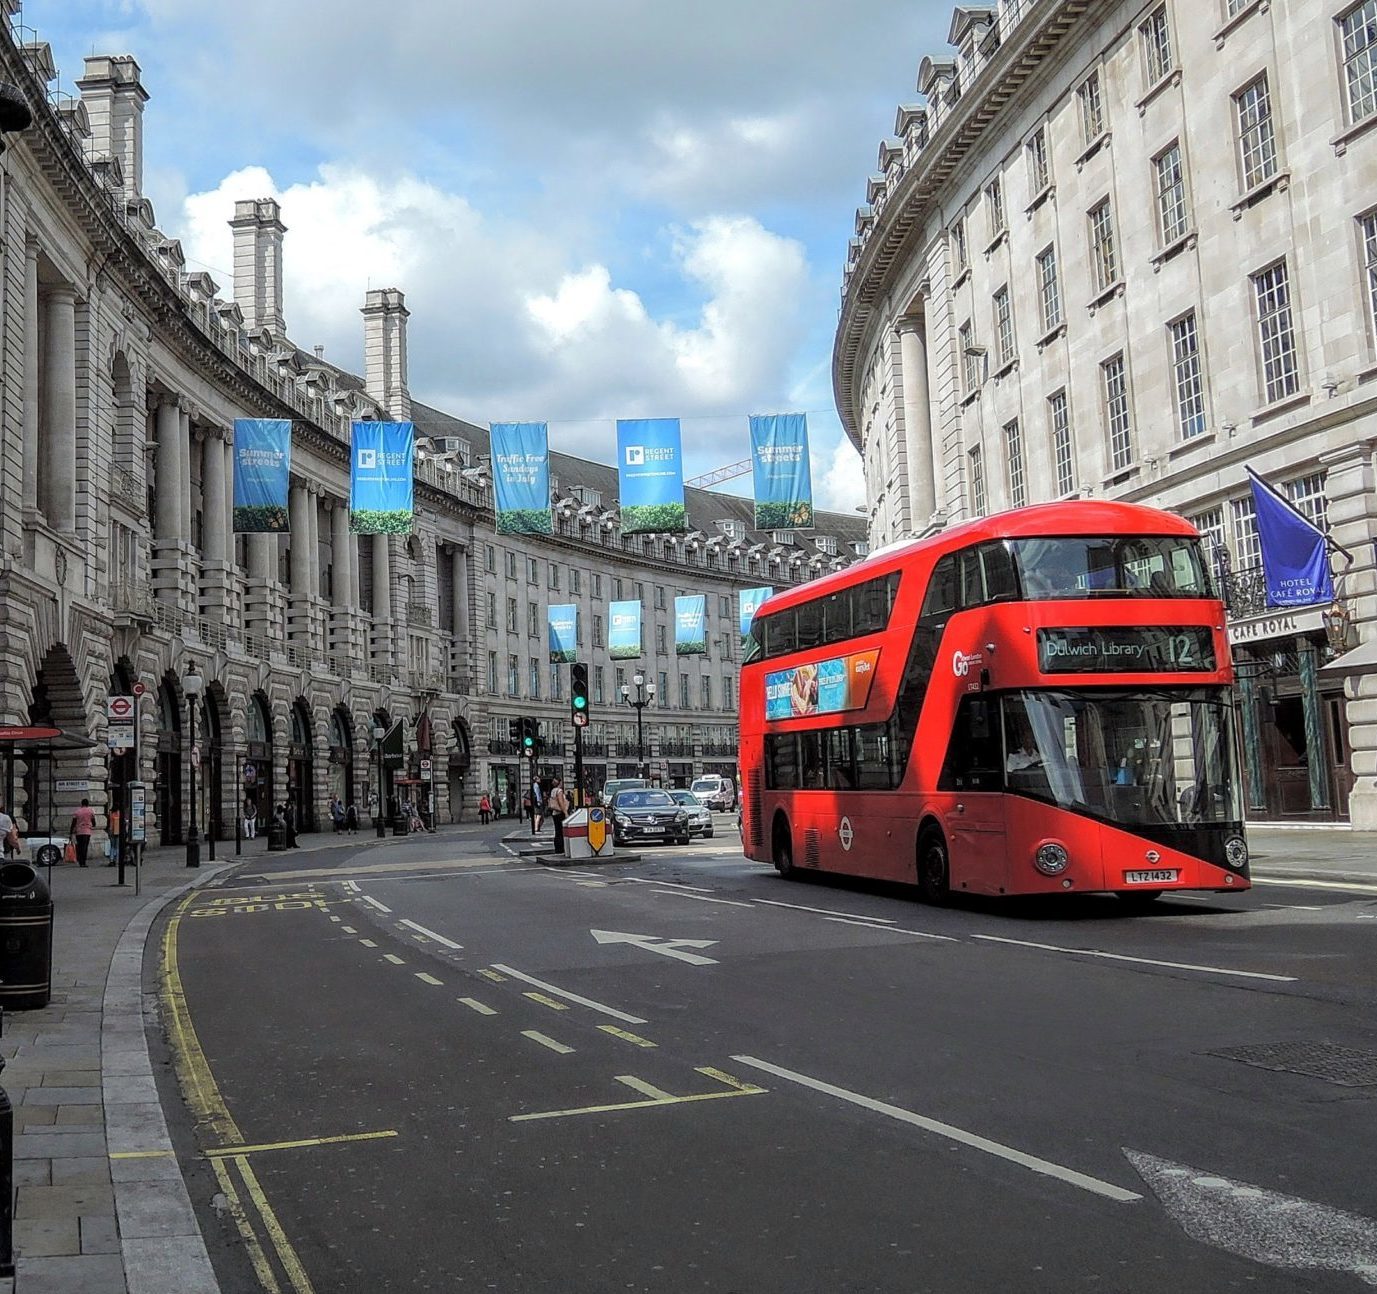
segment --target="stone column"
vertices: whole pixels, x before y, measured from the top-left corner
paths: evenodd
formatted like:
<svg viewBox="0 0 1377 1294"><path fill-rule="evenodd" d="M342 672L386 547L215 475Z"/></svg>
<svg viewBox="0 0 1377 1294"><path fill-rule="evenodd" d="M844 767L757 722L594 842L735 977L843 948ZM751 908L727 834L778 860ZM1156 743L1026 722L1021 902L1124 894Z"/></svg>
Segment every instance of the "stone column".
<svg viewBox="0 0 1377 1294"><path fill-rule="evenodd" d="M925 340L921 319L910 316L899 321L902 397L905 431L907 470L905 489L908 499L910 521L914 534L925 533L936 507L932 410L930 398Z"/></svg>
<svg viewBox="0 0 1377 1294"><path fill-rule="evenodd" d="M470 671L469 615L469 594L468 549L461 544L454 547L452 582L453 621L451 628L453 634L452 665L451 674L467 681Z"/></svg>
<svg viewBox="0 0 1377 1294"><path fill-rule="evenodd" d="M75 398L75 292L70 286L60 285L49 290L47 301L41 405L42 416L40 484L42 489L41 506L49 525L55 529L71 531L75 528L76 407Z"/></svg>
<svg viewBox="0 0 1377 1294"><path fill-rule="evenodd" d="M353 537L349 531L347 506L336 500L330 507L333 574L332 579L332 602L335 608L349 611L355 607L353 568L356 557Z"/></svg>
<svg viewBox="0 0 1377 1294"><path fill-rule="evenodd" d="M155 530L158 540L174 542L181 538L182 528L180 517L181 496L180 485L179 420L177 404L165 395L157 406L156 420L157 455L155 484L157 515L155 519Z"/></svg>
<svg viewBox="0 0 1377 1294"><path fill-rule="evenodd" d="M23 507L27 512L38 508L40 395L39 386L40 352L39 339L38 249L36 243L27 241L25 251L24 316L26 323L24 334L23 442Z"/></svg>
<svg viewBox="0 0 1377 1294"><path fill-rule="evenodd" d="M376 533L373 537L372 573L373 581L373 632L372 655L375 664L390 666L392 662L392 579L390 545L390 536Z"/></svg>
<svg viewBox="0 0 1377 1294"><path fill-rule="evenodd" d="M248 573L250 578L262 581L276 580L276 572L278 541L276 534L268 533L253 533L248 536Z"/></svg>
<svg viewBox="0 0 1377 1294"><path fill-rule="evenodd" d="M304 485L292 484L289 491L290 561L290 589L293 599L308 596L310 592L311 541L309 515L310 496Z"/></svg>
<svg viewBox="0 0 1377 1294"><path fill-rule="evenodd" d="M307 499L307 511L310 538L308 571L310 582L310 595L317 599L321 597L322 577L320 554L320 531L319 527L321 499L319 493L314 487L309 487Z"/></svg>
<svg viewBox="0 0 1377 1294"><path fill-rule="evenodd" d="M190 409L180 406L178 410L179 426L178 440L179 446L180 498L181 540L190 548L194 548L194 515L192 503L191 476L192 440Z"/></svg>
<svg viewBox="0 0 1377 1294"><path fill-rule="evenodd" d="M226 486L225 442L218 434L208 433L203 443L202 485L204 534L204 556L207 562L226 563L229 555L229 520L226 510L227 497Z"/></svg>

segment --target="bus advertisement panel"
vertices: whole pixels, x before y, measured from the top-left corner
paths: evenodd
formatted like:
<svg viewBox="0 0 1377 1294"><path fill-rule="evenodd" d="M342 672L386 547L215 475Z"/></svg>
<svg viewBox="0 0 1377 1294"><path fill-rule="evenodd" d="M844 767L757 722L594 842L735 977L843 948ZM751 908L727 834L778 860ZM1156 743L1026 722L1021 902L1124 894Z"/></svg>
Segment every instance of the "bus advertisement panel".
<svg viewBox="0 0 1377 1294"><path fill-rule="evenodd" d="M837 657L767 673L765 684L767 721L841 712L864 707L867 702L879 651L872 650L841 657Z"/></svg>

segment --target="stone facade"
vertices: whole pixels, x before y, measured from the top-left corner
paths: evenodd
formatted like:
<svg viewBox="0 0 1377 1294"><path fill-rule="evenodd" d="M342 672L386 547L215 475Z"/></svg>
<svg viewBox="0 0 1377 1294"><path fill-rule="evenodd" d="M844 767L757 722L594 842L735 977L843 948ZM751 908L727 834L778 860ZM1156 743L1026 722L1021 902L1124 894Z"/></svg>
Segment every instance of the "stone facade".
<svg viewBox="0 0 1377 1294"><path fill-rule="evenodd" d="M898 108L894 137L883 142L848 256L833 364L838 409L865 462L872 544L930 531L972 514L1058 498L1112 496L1172 508L1199 524L1224 582L1245 695L1250 813L1271 819L1342 819L1377 827L1377 740L1364 655L1337 659L1377 637L1377 507L1372 480L1377 431L1377 6L1369 0L1028 0L954 11L951 59L923 58L917 87L924 102ZM1266 609L1246 465L1279 486L1347 552L1335 556L1339 604L1284 616Z"/></svg>

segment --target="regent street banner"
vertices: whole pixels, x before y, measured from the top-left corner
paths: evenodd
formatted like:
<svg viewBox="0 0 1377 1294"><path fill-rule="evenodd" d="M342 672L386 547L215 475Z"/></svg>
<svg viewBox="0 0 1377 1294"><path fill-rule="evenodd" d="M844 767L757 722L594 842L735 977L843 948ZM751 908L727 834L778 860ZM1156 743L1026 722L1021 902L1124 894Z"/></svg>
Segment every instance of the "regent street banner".
<svg viewBox="0 0 1377 1294"><path fill-rule="evenodd" d="M553 533L551 502L548 432L548 423L490 423L491 466L495 498L496 528L499 533L524 534L549 534Z"/></svg>
<svg viewBox="0 0 1377 1294"><path fill-rule="evenodd" d="M353 422L352 427L350 506L350 528L352 532L372 534L409 533L414 525L414 425L410 422Z"/></svg>
<svg viewBox="0 0 1377 1294"><path fill-rule="evenodd" d="M617 421L617 458L619 474L619 502L622 533L682 533L686 528L686 517L680 425L678 418L621 420Z"/></svg>
<svg viewBox="0 0 1377 1294"><path fill-rule="evenodd" d="M576 604L557 604L549 606L547 611L549 654L550 662L558 665L577 661L577 618L578 608Z"/></svg>
<svg viewBox="0 0 1377 1294"><path fill-rule="evenodd" d="M761 530L811 528L814 520L806 414L792 413L749 417L755 505L755 528Z"/></svg>
<svg viewBox="0 0 1377 1294"><path fill-rule="evenodd" d="M233 530L237 533L274 533L289 531L288 493L291 457L291 421L286 419L235 419L234 426L233 466Z"/></svg>
<svg viewBox="0 0 1377 1294"><path fill-rule="evenodd" d="M1326 537L1292 502L1249 468L1248 473L1253 496L1268 602L1272 607L1296 607L1333 602L1334 588Z"/></svg>
<svg viewBox="0 0 1377 1294"><path fill-rule="evenodd" d="M642 607L640 601L612 601L609 606L609 653L612 659L620 660L639 659L642 654Z"/></svg>
<svg viewBox="0 0 1377 1294"><path fill-rule="evenodd" d="M677 596L674 600L675 628L675 652L676 656L707 654L706 613L706 595L695 595Z"/></svg>
<svg viewBox="0 0 1377 1294"><path fill-rule="evenodd" d="M748 642L752 621L759 608L774 592L773 587L765 586L739 591L739 617L740 633L743 646Z"/></svg>

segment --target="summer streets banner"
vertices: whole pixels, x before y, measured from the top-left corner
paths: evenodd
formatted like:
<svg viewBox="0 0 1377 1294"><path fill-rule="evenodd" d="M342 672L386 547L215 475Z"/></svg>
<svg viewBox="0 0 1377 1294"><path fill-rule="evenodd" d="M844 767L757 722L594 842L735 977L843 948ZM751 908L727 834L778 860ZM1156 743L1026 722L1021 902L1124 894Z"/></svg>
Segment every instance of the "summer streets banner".
<svg viewBox="0 0 1377 1294"><path fill-rule="evenodd" d="M552 521L548 437L548 424L538 423L490 423L490 443L497 533L552 534Z"/></svg>
<svg viewBox="0 0 1377 1294"><path fill-rule="evenodd" d="M678 418L617 420L617 444L621 530L623 534L650 532L683 532L686 527L680 424Z"/></svg>
<svg viewBox="0 0 1377 1294"><path fill-rule="evenodd" d="M577 615L578 609L576 604L555 604L549 606L547 611L549 654L550 663L561 664L577 661Z"/></svg>
<svg viewBox="0 0 1377 1294"><path fill-rule="evenodd" d="M413 471L414 467L414 425L410 422L353 422L352 429L350 507L350 530L355 533L408 533L413 529L414 513Z"/></svg>
<svg viewBox="0 0 1377 1294"><path fill-rule="evenodd" d="M1326 539L1323 533L1286 498L1249 468L1268 602L1273 607L1294 607L1333 602L1334 590Z"/></svg>
<svg viewBox="0 0 1377 1294"><path fill-rule="evenodd" d="M640 601L612 601L609 607L609 653L612 659L638 659L642 656L641 633L641 621L642 609Z"/></svg>
<svg viewBox="0 0 1377 1294"><path fill-rule="evenodd" d="M766 719L773 720L796 718L862 708L866 705L874 675L879 648L768 673L766 677Z"/></svg>
<svg viewBox="0 0 1377 1294"><path fill-rule="evenodd" d="M237 533L285 532L289 530L288 499L291 452L291 421L284 419L235 419L234 426L233 482L233 530Z"/></svg>
<svg viewBox="0 0 1377 1294"><path fill-rule="evenodd" d="M739 614L740 634L743 646L748 642L752 621L761 604L773 594L773 588L768 586L739 590Z"/></svg>
<svg viewBox="0 0 1377 1294"><path fill-rule="evenodd" d="M674 598L675 630L675 654L679 656L707 653L706 627L706 595L687 595Z"/></svg>
<svg viewBox="0 0 1377 1294"><path fill-rule="evenodd" d="M806 414L794 413L749 417L753 469L756 529L771 530L813 527L814 521Z"/></svg>

